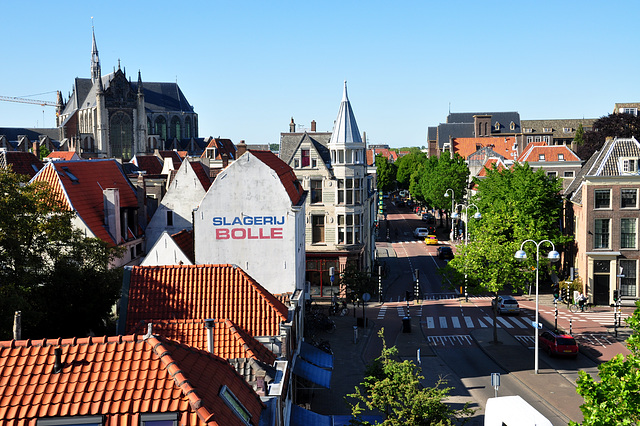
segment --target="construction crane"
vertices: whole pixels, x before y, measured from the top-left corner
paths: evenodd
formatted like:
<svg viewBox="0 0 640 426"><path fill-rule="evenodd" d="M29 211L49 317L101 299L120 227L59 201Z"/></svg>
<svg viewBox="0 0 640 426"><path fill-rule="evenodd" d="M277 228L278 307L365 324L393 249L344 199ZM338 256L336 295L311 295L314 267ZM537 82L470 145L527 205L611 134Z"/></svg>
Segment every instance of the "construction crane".
<svg viewBox="0 0 640 426"><path fill-rule="evenodd" d="M27 98L16 97L0 96L0 101L4 101L24 103L33 104L44 106L57 106L56 102L47 101L31 99Z"/></svg>

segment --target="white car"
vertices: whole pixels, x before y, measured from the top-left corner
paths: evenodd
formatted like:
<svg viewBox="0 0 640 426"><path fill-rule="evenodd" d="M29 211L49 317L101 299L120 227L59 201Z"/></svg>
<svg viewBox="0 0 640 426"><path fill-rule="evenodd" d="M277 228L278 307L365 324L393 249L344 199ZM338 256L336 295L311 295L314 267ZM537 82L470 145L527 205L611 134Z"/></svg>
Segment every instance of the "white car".
<svg viewBox="0 0 640 426"><path fill-rule="evenodd" d="M413 234L415 238L422 239L426 238L429 234L429 232L427 228L416 228Z"/></svg>

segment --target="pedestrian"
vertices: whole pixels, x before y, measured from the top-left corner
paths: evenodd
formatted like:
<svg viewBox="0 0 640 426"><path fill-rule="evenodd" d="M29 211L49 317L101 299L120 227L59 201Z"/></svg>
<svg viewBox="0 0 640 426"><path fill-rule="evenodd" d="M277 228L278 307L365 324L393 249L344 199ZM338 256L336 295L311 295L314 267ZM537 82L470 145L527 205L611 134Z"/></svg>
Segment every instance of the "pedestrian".
<svg viewBox="0 0 640 426"><path fill-rule="evenodd" d="M579 291L578 290L578 294L576 298L576 302L577 302L582 312L583 310L584 312L584 303L586 302L587 298L586 296Z"/></svg>

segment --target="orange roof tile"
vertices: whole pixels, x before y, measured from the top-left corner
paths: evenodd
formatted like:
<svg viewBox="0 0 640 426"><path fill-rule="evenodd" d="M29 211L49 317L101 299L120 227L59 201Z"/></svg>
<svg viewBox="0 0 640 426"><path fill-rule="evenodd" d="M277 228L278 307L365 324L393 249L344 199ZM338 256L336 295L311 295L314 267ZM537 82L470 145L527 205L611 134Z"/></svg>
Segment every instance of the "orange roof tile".
<svg viewBox="0 0 640 426"><path fill-rule="evenodd" d="M119 164L113 159L104 160L56 161L46 165L32 180L49 182L56 199L69 209L76 211L79 217L85 224L97 237L110 244L114 244L115 240L110 235L104 221L104 206L103 189L114 188L119 188L121 207L137 208L138 202L135 189L124 174Z"/></svg>
<svg viewBox="0 0 640 426"><path fill-rule="evenodd" d="M213 337L214 335L213 354L225 359L252 358L272 366L277 356L266 347L231 321L226 319L214 320ZM207 332L204 319L185 319L179 320L151 321L152 333L161 335L167 338L201 350L208 350ZM146 333L148 323L143 321L135 327L135 332Z"/></svg>
<svg viewBox="0 0 640 426"><path fill-rule="evenodd" d="M29 176L31 178L36 175L38 171L42 169L43 163L34 154L27 152L11 151L7 151L4 153L7 164L11 164L13 172L20 174Z"/></svg>
<svg viewBox="0 0 640 426"><path fill-rule="evenodd" d="M213 182L209 176L208 170L206 167L201 161L195 161L190 163L197 177L201 183L206 193L210 187Z"/></svg>
<svg viewBox="0 0 640 426"><path fill-rule="evenodd" d="M256 150L249 150L250 153L255 156L261 161L274 170L279 177L290 198L293 205L297 205L301 198L304 192L303 188L299 183L293 169L287 164L270 151Z"/></svg>
<svg viewBox="0 0 640 426"><path fill-rule="evenodd" d="M135 164L140 170L144 171L148 175L160 175L162 171L163 167L163 162L158 156L154 155L143 155L137 154L131 161L131 163Z"/></svg>
<svg viewBox="0 0 640 426"><path fill-rule="evenodd" d="M128 304L121 315L121 322L125 318L125 330L133 330L142 321L152 322L179 319L228 319L242 328L252 336L275 336L280 334L280 323L287 320L288 310L286 306L241 269L233 265L166 265L162 266L135 266L130 269L129 291Z"/></svg>
<svg viewBox="0 0 640 426"><path fill-rule="evenodd" d="M158 151L158 153L163 159L166 158L172 158L174 164L173 164L175 169L178 169L180 166L184 157L180 155L178 151L172 150L161 150L163 151Z"/></svg>
<svg viewBox="0 0 640 426"><path fill-rule="evenodd" d="M493 151L507 159L514 159L514 153L517 153L517 149L513 149L516 144L515 137L480 137L476 138L452 138L452 151L458 154L465 159L482 147L490 147Z"/></svg>
<svg viewBox="0 0 640 426"><path fill-rule="evenodd" d="M173 342L153 335L146 338L128 335L112 337L0 342L0 417L4 423L19 426L33 425L37 419L62 416L105 415L105 426L139 426L141 413L178 413L180 424L185 426L216 425L244 425L219 395L222 386L226 386L252 415L251 424L257 425L264 406L257 395L227 361L210 353ZM61 370L55 373L56 348L61 350Z"/></svg>
<svg viewBox="0 0 640 426"><path fill-rule="evenodd" d="M171 235L171 237L175 242L176 244L188 258L193 263L195 263L194 245L193 236L193 230L183 230L179 232Z"/></svg>
<svg viewBox="0 0 640 426"><path fill-rule="evenodd" d="M518 162L536 162L541 161L539 156L543 155L546 162L567 161L580 161L580 159L570 148L565 145L547 145L533 142L528 145L518 159ZM562 161L559 159L561 154L563 157Z"/></svg>
<svg viewBox="0 0 640 426"><path fill-rule="evenodd" d="M76 155L75 151L54 151L49 154L46 158L53 158L65 160L70 160Z"/></svg>

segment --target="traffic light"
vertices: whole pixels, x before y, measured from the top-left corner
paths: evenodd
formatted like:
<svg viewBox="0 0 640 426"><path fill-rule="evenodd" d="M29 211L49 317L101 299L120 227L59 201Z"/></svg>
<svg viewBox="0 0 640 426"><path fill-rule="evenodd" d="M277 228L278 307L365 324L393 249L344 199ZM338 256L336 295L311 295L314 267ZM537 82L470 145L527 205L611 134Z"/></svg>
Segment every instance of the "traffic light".
<svg viewBox="0 0 640 426"><path fill-rule="evenodd" d="M614 301L615 303L618 299L618 290L613 290L613 295Z"/></svg>

